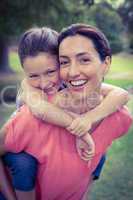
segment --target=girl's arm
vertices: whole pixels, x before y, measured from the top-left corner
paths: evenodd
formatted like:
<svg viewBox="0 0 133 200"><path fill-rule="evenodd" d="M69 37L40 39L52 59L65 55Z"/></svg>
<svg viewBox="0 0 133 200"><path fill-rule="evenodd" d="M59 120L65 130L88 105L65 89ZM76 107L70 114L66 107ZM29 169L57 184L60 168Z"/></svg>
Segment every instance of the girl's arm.
<svg viewBox="0 0 133 200"><path fill-rule="evenodd" d="M86 113L79 117L74 120L73 121L69 127L67 128L71 133L79 135L83 135L91 128L92 124L95 125L95 123L96 123L109 115L116 111L121 107L128 102L129 98L128 92L121 88L107 84L103 84L101 90L101 92L104 97L102 101L98 106Z"/></svg>
<svg viewBox="0 0 133 200"><path fill-rule="evenodd" d="M129 95L127 91L119 87L108 84L103 83L101 88L101 92L104 97L102 102L94 109L86 114L86 116L91 117L92 121L93 122L91 123L96 122L102 119L116 111L128 102L129 99Z"/></svg>
<svg viewBox="0 0 133 200"><path fill-rule="evenodd" d="M72 115L69 114L62 109L53 104L48 102L47 100L47 96L45 93L38 89L32 87L28 84L26 80L25 79L22 83L22 91L23 91L19 98L23 100L21 101L24 101L30 109L33 114L34 115L39 118L45 121L46 122L54 124L65 128L66 127L70 125L72 123L73 119Z"/></svg>
<svg viewBox="0 0 133 200"><path fill-rule="evenodd" d="M48 102L47 103L47 98L46 94L42 93L41 90L32 87L28 84L26 80L24 80L22 84L23 94L22 98L23 98L25 102L31 110L34 115L43 120L47 122L67 128L72 133L80 136L84 134L90 129L92 124L104 118L112 113L118 109L118 108L127 103L129 97L128 96L128 92L121 88L107 84L103 84L102 87L101 92L104 97L105 95L105 97L102 102L102 103L92 110L88 112L80 117L78 117L74 120L73 121L74 117L71 116L65 111ZM82 116L82 121L81 119Z"/></svg>

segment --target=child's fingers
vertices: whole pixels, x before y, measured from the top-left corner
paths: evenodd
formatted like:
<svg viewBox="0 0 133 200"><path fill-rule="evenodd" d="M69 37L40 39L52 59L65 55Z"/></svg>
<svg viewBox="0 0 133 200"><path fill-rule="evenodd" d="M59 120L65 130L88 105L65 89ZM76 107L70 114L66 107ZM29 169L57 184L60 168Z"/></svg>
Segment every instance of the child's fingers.
<svg viewBox="0 0 133 200"><path fill-rule="evenodd" d="M81 159L85 161L89 161L92 160L92 157L87 157L82 155L81 158Z"/></svg>
<svg viewBox="0 0 133 200"><path fill-rule="evenodd" d="M85 156L92 156L93 157L95 153L95 149L93 148L89 149L83 149L82 152Z"/></svg>
<svg viewBox="0 0 133 200"><path fill-rule="evenodd" d="M74 131L77 126L77 123L75 119L68 128L67 126L67 130L71 132Z"/></svg>
<svg viewBox="0 0 133 200"><path fill-rule="evenodd" d="M81 157L86 160L89 160L93 158L94 156L94 151L88 150L84 150L84 148L80 148L80 150L78 152Z"/></svg>
<svg viewBox="0 0 133 200"><path fill-rule="evenodd" d="M92 150L84 150L83 152L89 155L92 154L96 153L93 151L95 150L90 149Z"/></svg>
<svg viewBox="0 0 133 200"><path fill-rule="evenodd" d="M82 133L86 133L88 130L88 129L80 124L77 124L73 130L77 133L81 135L80 136L84 134Z"/></svg>
<svg viewBox="0 0 133 200"><path fill-rule="evenodd" d="M76 127L77 128L73 130L71 127L68 127L67 129L70 133L79 137L83 136L83 135L87 133L84 131L81 130L83 129L79 129Z"/></svg>
<svg viewBox="0 0 133 200"><path fill-rule="evenodd" d="M93 156L91 156L81 155L81 158L86 161L92 160Z"/></svg>
<svg viewBox="0 0 133 200"><path fill-rule="evenodd" d="M83 135L87 133L81 129L76 129L78 130L73 130L73 131L75 134L76 135L79 137L83 136Z"/></svg>
<svg viewBox="0 0 133 200"><path fill-rule="evenodd" d="M90 152L83 152L82 154L87 157L93 157L94 155L94 153Z"/></svg>
<svg viewBox="0 0 133 200"><path fill-rule="evenodd" d="M77 127L79 123L78 120L74 119L76 120L73 120L72 124L71 122L71 129L73 130L77 128L75 127Z"/></svg>
<svg viewBox="0 0 133 200"><path fill-rule="evenodd" d="M76 135L80 137L87 133L88 129L87 131L87 127L86 129L81 127L76 127L74 130L74 131L76 134Z"/></svg>

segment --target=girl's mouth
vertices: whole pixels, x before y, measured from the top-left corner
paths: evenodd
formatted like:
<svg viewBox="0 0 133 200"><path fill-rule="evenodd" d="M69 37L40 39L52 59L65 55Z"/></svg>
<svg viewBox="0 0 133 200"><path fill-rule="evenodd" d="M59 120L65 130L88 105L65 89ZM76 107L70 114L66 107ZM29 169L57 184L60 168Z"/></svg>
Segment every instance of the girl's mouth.
<svg viewBox="0 0 133 200"><path fill-rule="evenodd" d="M51 85L48 87L44 89L44 92L48 94L51 94L57 92L58 88L56 84L52 84L54 85Z"/></svg>

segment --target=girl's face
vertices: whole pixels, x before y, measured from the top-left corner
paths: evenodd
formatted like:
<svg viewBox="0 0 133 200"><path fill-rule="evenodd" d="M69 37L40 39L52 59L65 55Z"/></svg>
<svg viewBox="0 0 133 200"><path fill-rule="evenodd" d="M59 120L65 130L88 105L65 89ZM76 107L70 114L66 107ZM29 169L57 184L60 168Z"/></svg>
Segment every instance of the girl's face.
<svg viewBox="0 0 133 200"><path fill-rule="evenodd" d="M101 61L98 52L97 52L91 39L87 38L78 34L77 35L68 37L64 39L61 43L59 47L59 51L60 71L60 78L66 83L69 90L72 94L79 95L84 94L85 96L92 93L97 92L99 92L100 86L102 81L105 74L108 70L110 63L110 58L106 57L105 61Z"/></svg>
<svg viewBox="0 0 133 200"><path fill-rule="evenodd" d="M48 53L39 53L38 55L31 57L33 56L26 57L23 64L25 73L28 81L30 85L36 88L43 90L46 94L50 94L54 93L58 90L59 86L59 65L57 61L57 57Z"/></svg>

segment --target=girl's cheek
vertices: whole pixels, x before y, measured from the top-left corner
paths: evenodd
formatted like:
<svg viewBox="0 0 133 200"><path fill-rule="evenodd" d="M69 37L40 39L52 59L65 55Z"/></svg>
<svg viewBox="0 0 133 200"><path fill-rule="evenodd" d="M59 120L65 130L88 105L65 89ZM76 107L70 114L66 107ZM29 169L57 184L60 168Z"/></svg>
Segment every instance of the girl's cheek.
<svg viewBox="0 0 133 200"><path fill-rule="evenodd" d="M39 85L38 81L36 80L32 80L28 79L29 86L30 85L33 87L38 87Z"/></svg>

